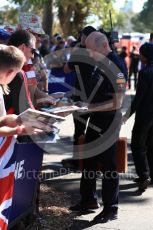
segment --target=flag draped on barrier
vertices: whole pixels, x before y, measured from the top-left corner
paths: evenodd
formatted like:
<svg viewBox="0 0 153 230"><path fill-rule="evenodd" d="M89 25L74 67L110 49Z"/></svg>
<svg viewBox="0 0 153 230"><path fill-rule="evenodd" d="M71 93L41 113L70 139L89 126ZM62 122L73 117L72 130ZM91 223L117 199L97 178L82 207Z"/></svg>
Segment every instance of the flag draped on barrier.
<svg viewBox="0 0 153 230"><path fill-rule="evenodd" d="M15 162L15 158L13 153L14 149L15 139L14 137L7 137L3 139L3 140L0 144L0 230L6 230L8 226L10 213L11 211L12 200L14 185L14 180Z"/></svg>

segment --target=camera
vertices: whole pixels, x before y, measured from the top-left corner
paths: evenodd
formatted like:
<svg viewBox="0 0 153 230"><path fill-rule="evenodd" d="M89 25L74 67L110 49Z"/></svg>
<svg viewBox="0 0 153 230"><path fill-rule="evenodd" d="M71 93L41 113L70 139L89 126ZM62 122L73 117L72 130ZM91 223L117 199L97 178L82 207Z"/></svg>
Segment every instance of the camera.
<svg viewBox="0 0 153 230"><path fill-rule="evenodd" d="M102 28L100 28L99 31L100 32L106 35L107 38L109 42L110 47L112 47L114 43L115 43L119 42L118 33L117 31L113 31L107 32Z"/></svg>

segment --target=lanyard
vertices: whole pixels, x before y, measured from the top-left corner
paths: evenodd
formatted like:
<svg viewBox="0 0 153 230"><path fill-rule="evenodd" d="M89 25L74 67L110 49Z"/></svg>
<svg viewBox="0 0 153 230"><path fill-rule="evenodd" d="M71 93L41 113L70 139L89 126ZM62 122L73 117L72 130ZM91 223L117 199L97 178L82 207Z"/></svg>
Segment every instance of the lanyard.
<svg viewBox="0 0 153 230"><path fill-rule="evenodd" d="M31 100L30 93L28 87L27 77L26 76L24 71L21 71L22 73L24 83L25 87L26 94L28 101L29 104L31 109L35 109Z"/></svg>

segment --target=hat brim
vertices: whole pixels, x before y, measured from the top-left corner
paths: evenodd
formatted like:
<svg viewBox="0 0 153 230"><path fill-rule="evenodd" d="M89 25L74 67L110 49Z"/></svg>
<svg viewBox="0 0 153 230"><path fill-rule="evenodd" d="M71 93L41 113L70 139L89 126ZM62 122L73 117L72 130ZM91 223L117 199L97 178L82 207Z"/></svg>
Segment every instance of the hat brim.
<svg viewBox="0 0 153 230"><path fill-rule="evenodd" d="M27 28L28 31L33 33L41 35L45 35L45 33L43 29L41 28Z"/></svg>

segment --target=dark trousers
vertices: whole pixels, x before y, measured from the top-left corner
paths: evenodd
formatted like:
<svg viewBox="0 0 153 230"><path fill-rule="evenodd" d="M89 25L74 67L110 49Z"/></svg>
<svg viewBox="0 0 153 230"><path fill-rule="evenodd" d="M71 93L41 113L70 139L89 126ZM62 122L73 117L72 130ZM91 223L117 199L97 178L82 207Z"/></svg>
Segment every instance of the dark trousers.
<svg viewBox="0 0 153 230"><path fill-rule="evenodd" d="M105 134L108 130L112 122L113 118L112 116L103 115L103 116L96 117L97 121L93 120L93 119L89 122L89 126L87 130L85 144L86 142L85 149L86 155L91 157L84 159L84 169L82 175L80 186L80 193L82 198L82 202L91 202L97 200L96 189L96 178L99 171L99 165L101 170L103 174L102 179L102 199L104 208L109 208L113 206L118 206L119 183L119 179L118 174L116 171L116 141L112 143L109 143L109 147L103 151L103 145L101 145L103 140L101 137L103 138ZM115 134L118 140L119 129L114 130L114 136ZM95 127L102 127L100 133ZM101 153L97 155L97 153L101 148ZM118 125L115 127L119 127L119 123L115 125Z"/></svg>
<svg viewBox="0 0 153 230"><path fill-rule="evenodd" d="M136 119L135 122L132 133L131 147L132 151L133 158L136 170L136 172L141 179L144 180L150 177L153 179L153 120L149 121L149 120L145 122L146 121L140 121Z"/></svg>
<svg viewBox="0 0 153 230"><path fill-rule="evenodd" d="M89 116L89 114L85 114L77 112L75 112L74 114L73 112L74 128L74 145L78 145L78 139L80 136L85 134L85 130L86 130L87 123Z"/></svg>

